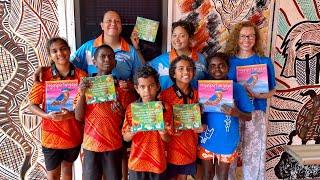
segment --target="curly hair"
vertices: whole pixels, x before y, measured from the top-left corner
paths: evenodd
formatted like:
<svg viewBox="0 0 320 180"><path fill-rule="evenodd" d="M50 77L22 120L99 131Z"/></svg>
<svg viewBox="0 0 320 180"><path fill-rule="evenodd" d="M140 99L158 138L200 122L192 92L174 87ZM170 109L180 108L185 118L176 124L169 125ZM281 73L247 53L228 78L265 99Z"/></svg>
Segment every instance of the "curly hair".
<svg viewBox="0 0 320 180"><path fill-rule="evenodd" d="M113 50L109 45L105 44L104 44L100 46L96 49L96 50L94 54L94 59L97 59L99 54L102 49L108 50L112 52L113 56L113 60L115 58L115 54Z"/></svg>
<svg viewBox="0 0 320 180"><path fill-rule="evenodd" d="M143 65L145 66L140 67L135 73L133 77L133 81L134 85L138 85L138 79L140 78L144 78L153 77L156 83L159 84L159 75L157 71L155 69L148 65Z"/></svg>
<svg viewBox="0 0 320 180"><path fill-rule="evenodd" d="M227 54L220 52L216 52L216 53L209 55L206 59L207 64L209 65L212 59L217 58L218 58L224 61L229 68L229 56Z"/></svg>
<svg viewBox="0 0 320 180"><path fill-rule="evenodd" d="M229 56L233 56L237 54L239 50L238 39L239 41L240 32L243 27L251 27L254 29L256 38L255 40L255 44L253 47L253 51L257 54L261 56L265 55L264 54L263 48L261 40L261 36L259 32L258 28L254 23L247 21L243 21L245 22L241 22L235 25L231 31L231 32L228 37L225 48L225 53L229 55Z"/></svg>
<svg viewBox="0 0 320 180"><path fill-rule="evenodd" d="M169 72L170 79L174 82L175 82L175 77L174 79L175 71L177 63L183 60L183 61L187 61L189 64L193 69L193 73L195 74L195 71L196 69L194 61L189 57L185 55L182 55L177 57L170 63Z"/></svg>
<svg viewBox="0 0 320 180"><path fill-rule="evenodd" d="M193 36L195 32L195 28L193 24L187 21L183 20L179 20L179 21L172 23L172 32L173 34L174 29L178 27L183 27L181 28L185 29L189 36L189 37L193 37Z"/></svg>

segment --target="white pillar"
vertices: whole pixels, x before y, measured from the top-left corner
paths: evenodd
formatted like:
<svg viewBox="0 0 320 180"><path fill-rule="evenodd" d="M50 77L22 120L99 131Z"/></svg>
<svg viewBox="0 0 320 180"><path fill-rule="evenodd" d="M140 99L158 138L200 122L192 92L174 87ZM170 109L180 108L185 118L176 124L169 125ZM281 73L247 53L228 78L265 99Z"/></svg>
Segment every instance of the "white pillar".
<svg viewBox="0 0 320 180"><path fill-rule="evenodd" d="M63 38L67 39L71 49L71 52L74 53L76 49L75 29L74 7L74 0L57 0L57 10L59 29L59 36L63 37Z"/></svg>

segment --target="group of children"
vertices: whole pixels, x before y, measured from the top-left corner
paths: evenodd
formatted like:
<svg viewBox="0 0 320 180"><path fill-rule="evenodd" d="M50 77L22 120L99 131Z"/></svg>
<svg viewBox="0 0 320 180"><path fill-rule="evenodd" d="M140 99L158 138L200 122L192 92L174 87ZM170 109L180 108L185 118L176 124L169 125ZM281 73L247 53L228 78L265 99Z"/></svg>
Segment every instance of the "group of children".
<svg viewBox="0 0 320 180"><path fill-rule="evenodd" d="M47 41L47 49L53 65L41 69L42 81L34 83L29 96L30 109L34 114L43 118L41 135L45 164L48 174L48 179L57 179L61 176L65 179L72 179L72 164L78 156L81 148L83 149L83 179L100 179L104 176L108 179L121 179L125 174L122 170L123 165L122 161L126 155L128 144L122 141L131 142L129 159L127 164L129 169L129 179L187 179L188 175L196 176L198 166L204 168L203 179L213 179L216 170L218 179L228 179L229 166L238 155L237 149L240 140L239 125L239 119L249 121L255 117L256 106L261 100L270 97L255 97L253 105L248 95L255 96L252 92L234 81L233 85L234 106L230 107L226 105L222 106L222 113L207 112L202 114L202 127L198 129L186 130L175 130L173 124L173 106L179 104L191 104L198 103L198 92L192 84L198 68L193 58L185 55L176 55L169 63L169 77L173 84L169 87L161 91L158 72L152 66L144 65L136 69L133 76L133 86L137 94L125 88L121 88L121 79L115 77L117 100L94 104L86 104L85 90L93 84L83 79L87 74L70 63L70 48L64 39L56 37ZM59 112L45 113L45 81L76 79L79 83L79 91L74 103L74 111L63 110ZM131 102L149 102L151 101L162 101L165 129L160 131L131 132L132 121ZM229 65L229 57L223 53L216 53L206 58L207 69L208 79L213 80L226 80L230 78L235 81L234 72L236 60ZM93 66L97 69L96 76L112 75L117 63L113 48L103 43L94 52ZM237 36L246 43L240 45L238 52L250 45L251 51L254 45L248 44L253 36L246 35L242 38L241 34ZM260 106L265 108L265 104ZM252 34L255 32L247 31Z"/></svg>

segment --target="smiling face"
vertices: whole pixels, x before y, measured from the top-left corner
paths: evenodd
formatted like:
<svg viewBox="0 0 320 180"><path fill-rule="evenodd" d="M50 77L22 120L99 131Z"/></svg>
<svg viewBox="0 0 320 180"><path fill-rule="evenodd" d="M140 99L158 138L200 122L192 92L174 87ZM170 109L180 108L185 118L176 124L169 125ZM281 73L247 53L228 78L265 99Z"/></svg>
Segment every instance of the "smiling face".
<svg viewBox="0 0 320 180"><path fill-rule="evenodd" d="M69 63L70 53L71 53L70 50L69 46L64 42L60 40L57 40L50 45L49 50L49 55L52 61L57 65L64 65Z"/></svg>
<svg viewBox="0 0 320 180"><path fill-rule="evenodd" d="M142 77L137 79L137 85L135 85L135 88L137 92L140 96L143 102L155 101L156 99L157 94L160 88L160 85L156 82L154 77L152 76L148 76L150 77L144 78Z"/></svg>
<svg viewBox="0 0 320 180"><path fill-rule="evenodd" d="M116 65L115 56L113 50L110 48L101 48L98 53L96 57L93 62L97 67L99 72L99 74L111 74L111 73L113 69Z"/></svg>
<svg viewBox="0 0 320 180"><path fill-rule="evenodd" d="M101 22L101 28L103 31L105 36L113 36L117 37L121 35L120 34L122 30L122 26L121 19L118 13L114 11L109 11L105 13L103 18L103 22Z"/></svg>
<svg viewBox="0 0 320 180"><path fill-rule="evenodd" d="M212 79L217 80L223 80L227 79L228 70L228 66L226 62L222 59L218 57L214 57L212 58L211 58L208 64L208 72Z"/></svg>
<svg viewBox="0 0 320 180"><path fill-rule="evenodd" d="M239 49L241 51L253 51L253 48L255 44L256 40L256 36L255 31L253 27L244 27L240 30L239 35L239 37L238 41Z"/></svg>
<svg viewBox="0 0 320 180"><path fill-rule="evenodd" d="M190 40L191 40L188 33L187 32L183 27L179 26L177 26L173 31L171 40L173 48L178 51L185 51L189 49Z"/></svg>
<svg viewBox="0 0 320 180"><path fill-rule="evenodd" d="M175 78L176 84L189 84L193 78L194 76L194 68L188 61L184 60L179 60L181 61L177 62L175 66L176 66L174 75L173 77Z"/></svg>

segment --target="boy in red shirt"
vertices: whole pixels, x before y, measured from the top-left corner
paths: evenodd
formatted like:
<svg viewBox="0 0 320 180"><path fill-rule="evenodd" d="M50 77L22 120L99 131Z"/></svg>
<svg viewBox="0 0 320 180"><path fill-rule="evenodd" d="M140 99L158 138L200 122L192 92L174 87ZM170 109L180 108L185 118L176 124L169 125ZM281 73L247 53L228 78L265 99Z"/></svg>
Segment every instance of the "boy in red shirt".
<svg viewBox="0 0 320 180"><path fill-rule="evenodd" d="M155 180L166 179L165 173L166 167L165 146L165 142L169 140L166 130L162 131L151 131L139 132L135 133L131 132L132 119L131 104L127 107L124 124L122 130L123 136L125 141L132 141L131 151L128 164L129 168L129 179L139 180L150 179ZM134 86L141 98L140 98L139 102L157 101L157 95L160 89L159 76L157 72L151 67L147 66L144 66L136 72L134 76ZM166 127L169 131L172 121L172 110L169 105L163 104L164 119Z"/></svg>
<svg viewBox="0 0 320 180"><path fill-rule="evenodd" d="M30 111L36 115L42 117L41 140L47 174L47 179L60 179L60 175L64 179L72 179L72 164L78 156L80 151L80 146L82 142L82 126L74 117L74 112L64 110L61 112L55 112L45 113L45 102L46 98L45 93L45 81L68 80L72 80L77 79L79 82L80 78L87 76L85 72L77 68L71 63L69 62L70 52L70 48L67 42L63 38L55 37L47 41L47 48L50 58L53 62L50 67L42 68L41 70L43 81L41 82L34 82L29 97ZM39 108L41 104L43 108Z"/></svg>
<svg viewBox="0 0 320 180"><path fill-rule="evenodd" d="M124 108L131 103L130 100L132 95L129 91L125 91L119 88L119 84L115 83L117 96L117 101L109 101L101 103L91 104L86 104L85 90L92 85L87 81L82 80L80 84L80 92L75 111L76 119L80 121L85 120L84 135L82 146L84 151L83 170L83 179L102 180L102 175L108 178L108 180L117 180L121 179L122 140L121 131L121 126L124 115ZM93 63L95 64L98 70L97 76L106 75L110 75L116 64L114 51L109 45L102 45L95 51Z"/></svg>

